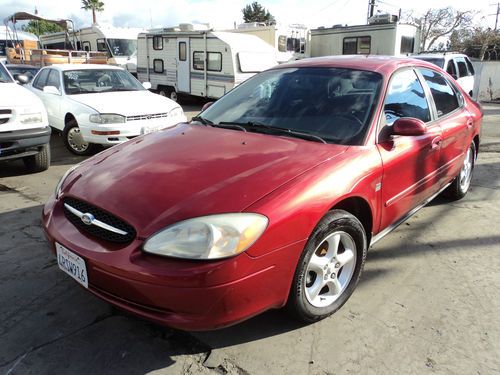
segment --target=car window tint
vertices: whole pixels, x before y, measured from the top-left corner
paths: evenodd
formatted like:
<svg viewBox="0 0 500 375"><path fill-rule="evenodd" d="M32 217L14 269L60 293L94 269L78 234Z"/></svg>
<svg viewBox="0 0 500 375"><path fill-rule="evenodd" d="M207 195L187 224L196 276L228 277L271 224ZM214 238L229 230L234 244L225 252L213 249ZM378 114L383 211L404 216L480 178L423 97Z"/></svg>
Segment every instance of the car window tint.
<svg viewBox="0 0 500 375"><path fill-rule="evenodd" d="M427 69L420 69L423 76L431 91L436 107L438 117L444 116L459 107L459 102L453 89L444 77L439 73L435 71Z"/></svg>
<svg viewBox="0 0 500 375"><path fill-rule="evenodd" d="M42 90L46 83L49 72L50 69L42 69L36 78L35 82L33 83L33 87Z"/></svg>
<svg viewBox="0 0 500 375"><path fill-rule="evenodd" d="M446 70L448 74L449 74L454 77L457 77L457 75L454 61L453 60L449 60L447 66Z"/></svg>
<svg viewBox="0 0 500 375"><path fill-rule="evenodd" d="M57 88L58 89L60 89L60 79L58 71L54 70L55 69L50 69L50 72L47 81L46 86L53 86Z"/></svg>
<svg viewBox="0 0 500 375"><path fill-rule="evenodd" d="M470 75L474 75L475 73L473 66L471 62L468 58L465 58L465 59L468 69L470 73Z"/></svg>
<svg viewBox="0 0 500 375"><path fill-rule="evenodd" d="M469 75L467 67L464 59L462 58L457 58L457 64L459 73L459 77L464 77Z"/></svg>
<svg viewBox="0 0 500 375"><path fill-rule="evenodd" d="M414 71L412 70L404 70L395 74L391 79L384 106L384 110L386 118L386 122L390 125L397 119L401 117L412 117L427 122L431 119L429 107L423 88Z"/></svg>

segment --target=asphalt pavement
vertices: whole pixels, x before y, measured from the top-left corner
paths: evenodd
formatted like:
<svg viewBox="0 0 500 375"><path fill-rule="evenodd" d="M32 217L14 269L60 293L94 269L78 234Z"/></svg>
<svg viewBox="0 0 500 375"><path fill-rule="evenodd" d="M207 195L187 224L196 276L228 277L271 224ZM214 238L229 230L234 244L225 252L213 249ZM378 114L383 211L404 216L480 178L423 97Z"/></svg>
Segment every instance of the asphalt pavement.
<svg viewBox="0 0 500 375"><path fill-rule="evenodd" d="M453 203L439 197L370 249L362 279L356 291L343 308L333 316L313 325L301 325L279 310L270 311L233 327L205 333L188 333L158 326L119 311L88 293L59 269L40 228L40 216L43 204L64 172L72 165L85 159L69 154L58 135L52 135L53 163L48 171L36 174L25 174L22 163L18 161L0 163L0 374L323 374L500 374L500 105L484 105L485 115L482 143L470 192L463 200ZM189 116L196 114L202 105L195 103L184 107Z"/></svg>

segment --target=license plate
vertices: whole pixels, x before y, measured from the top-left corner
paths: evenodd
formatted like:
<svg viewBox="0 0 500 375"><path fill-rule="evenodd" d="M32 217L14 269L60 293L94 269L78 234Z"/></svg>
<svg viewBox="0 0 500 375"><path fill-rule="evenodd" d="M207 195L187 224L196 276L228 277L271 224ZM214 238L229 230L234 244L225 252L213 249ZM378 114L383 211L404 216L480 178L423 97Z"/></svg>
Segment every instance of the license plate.
<svg viewBox="0 0 500 375"><path fill-rule="evenodd" d="M79 256L58 243L55 242L58 265L60 269L69 275L78 282L86 288L88 288L88 280L86 267L84 259Z"/></svg>
<svg viewBox="0 0 500 375"><path fill-rule="evenodd" d="M155 132L161 129L161 127L157 126L155 127L143 127L141 132L142 134L146 134L150 133Z"/></svg>

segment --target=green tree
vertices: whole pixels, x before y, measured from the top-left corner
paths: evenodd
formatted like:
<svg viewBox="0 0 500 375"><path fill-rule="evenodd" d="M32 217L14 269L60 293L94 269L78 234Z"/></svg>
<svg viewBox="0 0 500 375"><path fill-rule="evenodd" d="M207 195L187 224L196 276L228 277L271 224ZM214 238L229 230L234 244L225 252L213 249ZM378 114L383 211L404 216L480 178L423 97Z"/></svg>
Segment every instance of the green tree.
<svg viewBox="0 0 500 375"><path fill-rule="evenodd" d="M104 2L97 0L82 0L82 5L84 6L80 7L85 10L92 10L93 22L94 23L96 23L96 12L102 12L104 9Z"/></svg>
<svg viewBox="0 0 500 375"><path fill-rule="evenodd" d="M29 32L38 36L51 33L62 31L62 27L56 24L42 20L30 20L28 24L23 27L23 31Z"/></svg>
<svg viewBox="0 0 500 375"><path fill-rule="evenodd" d="M254 2L245 6L242 10L243 14L243 18L245 22L262 22L268 25L272 25L276 24L275 18L270 13L270 12L257 2Z"/></svg>

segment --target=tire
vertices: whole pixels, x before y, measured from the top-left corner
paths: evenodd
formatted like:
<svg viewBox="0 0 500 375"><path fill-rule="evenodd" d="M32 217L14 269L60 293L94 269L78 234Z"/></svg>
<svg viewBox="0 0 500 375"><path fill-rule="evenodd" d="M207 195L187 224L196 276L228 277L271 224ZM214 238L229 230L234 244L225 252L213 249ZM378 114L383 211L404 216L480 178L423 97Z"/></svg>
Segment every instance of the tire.
<svg viewBox="0 0 500 375"><path fill-rule="evenodd" d="M42 146L40 150L37 154L30 156L24 157L23 160L24 163L29 172L33 172L33 173L45 171L49 168L51 159L51 153L49 144L47 144Z"/></svg>
<svg viewBox="0 0 500 375"><path fill-rule="evenodd" d="M296 269L287 304L287 310L296 318L308 324L325 318L336 312L350 297L357 285L363 269L367 251L367 243L365 231L359 220L348 212L341 210L331 210L319 223L308 240Z"/></svg>
<svg viewBox="0 0 500 375"><path fill-rule="evenodd" d="M475 144L473 141L468 148L464 162L459 173L452 182L450 186L445 190L444 195L448 198L452 200L458 200L464 197L467 193L470 187L470 184L472 179L476 156L476 149Z"/></svg>
<svg viewBox="0 0 500 375"><path fill-rule="evenodd" d="M163 87L163 86L159 89L158 90L158 94L162 96L166 97L176 102L178 101L178 95L174 87Z"/></svg>
<svg viewBox="0 0 500 375"><path fill-rule="evenodd" d="M63 131L63 140L65 145L68 150L74 154L81 156L90 155L94 153L96 149L96 145L88 142L84 141L80 133L80 130L77 123L75 119L70 119L66 125Z"/></svg>

